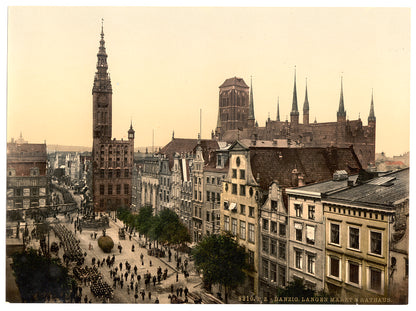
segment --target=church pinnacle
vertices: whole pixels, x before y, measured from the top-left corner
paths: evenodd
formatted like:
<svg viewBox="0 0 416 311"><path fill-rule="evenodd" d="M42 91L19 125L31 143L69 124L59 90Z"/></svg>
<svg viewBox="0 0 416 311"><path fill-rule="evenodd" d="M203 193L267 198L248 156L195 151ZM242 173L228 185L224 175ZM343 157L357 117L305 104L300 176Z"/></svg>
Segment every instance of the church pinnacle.
<svg viewBox="0 0 416 311"><path fill-rule="evenodd" d="M255 120L254 111L254 106L253 91L252 82L252 78L251 76L250 91L250 96L249 109L248 120Z"/></svg>
<svg viewBox="0 0 416 311"><path fill-rule="evenodd" d="M369 117L368 118L368 122L375 122L376 120L375 114L374 111L373 93L373 91L372 89L371 101Z"/></svg>
<svg viewBox="0 0 416 311"><path fill-rule="evenodd" d="M279 98L278 96L277 107L277 119L275 120L280 121L280 113L279 102Z"/></svg>
<svg viewBox="0 0 416 311"><path fill-rule="evenodd" d="M294 82L293 96L292 105L292 109L290 113L290 119L291 125L293 125L295 126L299 124L299 114L297 100L296 81L296 67L295 65Z"/></svg>
<svg viewBox="0 0 416 311"><path fill-rule="evenodd" d="M346 117L346 112L344 106L343 88L343 77L341 77L341 89L340 93L339 108L337 112L337 119L340 120L342 120L341 119L345 121Z"/></svg>
<svg viewBox="0 0 416 311"><path fill-rule="evenodd" d="M306 81L305 98L303 108L303 123L305 124L309 124L309 104L308 97L307 82L307 78Z"/></svg>

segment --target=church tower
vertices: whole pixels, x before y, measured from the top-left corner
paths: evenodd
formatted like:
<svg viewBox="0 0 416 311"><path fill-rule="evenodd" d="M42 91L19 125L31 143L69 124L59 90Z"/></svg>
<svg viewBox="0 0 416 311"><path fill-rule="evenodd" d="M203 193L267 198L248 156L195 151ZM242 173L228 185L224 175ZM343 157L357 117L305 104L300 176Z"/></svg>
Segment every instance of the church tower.
<svg viewBox="0 0 416 311"><path fill-rule="evenodd" d="M97 56L97 70L95 74L92 92L93 98L93 139L107 140L111 140L112 134L112 87L110 77L108 71L107 57L104 38L103 25L102 23L101 32L101 37L99 49Z"/></svg>
<svg viewBox="0 0 416 311"><path fill-rule="evenodd" d="M368 126L370 127L375 128L376 123L376 119L374 111L373 93L373 91L372 90L371 100L370 111L368 119Z"/></svg>
<svg viewBox="0 0 416 311"><path fill-rule="evenodd" d="M250 86L250 94L249 107L249 111L247 121L247 126L250 128L254 128L255 123L254 108L253 88L252 85L252 79L251 77Z"/></svg>

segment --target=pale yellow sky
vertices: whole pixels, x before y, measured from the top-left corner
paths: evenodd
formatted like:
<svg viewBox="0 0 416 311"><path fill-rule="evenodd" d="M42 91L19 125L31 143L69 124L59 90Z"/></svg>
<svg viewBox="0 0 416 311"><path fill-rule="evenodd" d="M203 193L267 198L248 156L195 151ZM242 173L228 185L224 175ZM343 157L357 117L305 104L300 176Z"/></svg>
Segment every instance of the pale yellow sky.
<svg viewBox="0 0 416 311"><path fill-rule="evenodd" d="M349 119L356 119L360 116L366 126L373 88L377 130L376 152L385 151L388 155L399 154L409 150L410 96L410 9L404 8L161 8L115 7L10 7L8 13L7 140L18 137L21 131L27 141L67 145L92 146L92 88L100 36L101 18L104 18L104 29L109 68L113 87L113 138L126 138L131 118L136 132L135 146L152 145L152 131L155 130L155 145L163 145L170 141L173 129L176 137L196 138L199 130L199 112L202 108L202 138L208 138L216 125L218 104L218 87L227 77L240 76L249 84L251 74L253 78L255 118L262 127L270 113L271 119L276 119L276 104L279 96L281 120L289 116L292 98L294 65L297 69L298 103L301 112L304 98L305 82L307 77L311 121L326 122L335 121L338 107L341 74L344 82L344 104Z"/></svg>

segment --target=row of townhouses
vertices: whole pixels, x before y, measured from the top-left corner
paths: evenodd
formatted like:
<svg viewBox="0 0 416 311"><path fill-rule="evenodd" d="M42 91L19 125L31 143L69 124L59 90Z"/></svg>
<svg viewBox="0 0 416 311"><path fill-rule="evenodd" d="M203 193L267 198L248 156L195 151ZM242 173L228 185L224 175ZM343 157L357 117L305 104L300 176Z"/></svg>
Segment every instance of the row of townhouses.
<svg viewBox="0 0 416 311"><path fill-rule="evenodd" d="M133 206L137 208L147 205L153 206L155 212L167 208L173 209L188 227L195 243L211 233L231 232L247 251L250 266L245 283L236 291L243 295L275 296L278 287L283 287L295 279L302 279L307 287L317 291L324 290L340 298L364 296L379 297L399 295L406 292L395 290L407 288L408 264L408 169L382 174L364 172L353 148L314 148L290 146L286 140L265 141L242 139L230 145L212 140L174 139L156 154L147 154L137 163L133 183Z"/></svg>

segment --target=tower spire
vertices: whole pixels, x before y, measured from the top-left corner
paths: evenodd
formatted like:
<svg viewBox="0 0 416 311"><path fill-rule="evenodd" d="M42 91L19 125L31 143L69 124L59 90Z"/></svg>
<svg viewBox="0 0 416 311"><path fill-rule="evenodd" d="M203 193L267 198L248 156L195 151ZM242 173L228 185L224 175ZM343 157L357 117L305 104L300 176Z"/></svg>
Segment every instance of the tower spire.
<svg viewBox="0 0 416 311"><path fill-rule="evenodd" d="M370 111L368 119L368 122L375 122L376 120L375 114L374 111L373 93L373 88L372 90L371 99Z"/></svg>
<svg viewBox="0 0 416 311"><path fill-rule="evenodd" d="M306 79L305 97L303 108L303 123L305 124L309 124L309 103L308 98L307 81L307 77Z"/></svg>
<svg viewBox="0 0 416 311"><path fill-rule="evenodd" d="M341 89L340 93L339 108L337 114L337 118L339 121L342 120L346 121L346 112L344 106L343 88L343 78L341 75Z"/></svg>
<svg viewBox="0 0 416 311"><path fill-rule="evenodd" d="M111 82L110 76L108 72L107 55L105 45L103 26L104 19L102 19L101 32L100 37L101 35L99 50L97 54L97 66L96 64L97 71L95 75L94 82L94 86L93 91L112 91Z"/></svg>
<svg viewBox="0 0 416 311"><path fill-rule="evenodd" d="M292 103L292 109L290 113L291 120L291 124L297 125L299 122L299 116L297 100L296 80L296 67L295 65L294 80L293 98Z"/></svg>
<svg viewBox="0 0 416 311"><path fill-rule="evenodd" d="M250 88L250 98L249 109L248 120L253 120L255 119L254 112L254 105L253 92L252 81L252 77L251 75Z"/></svg>
<svg viewBox="0 0 416 311"><path fill-rule="evenodd" d="M277 119L275 120L280 121L280 113L279 102L279 98L278 96L277 107Z"/></svg>

